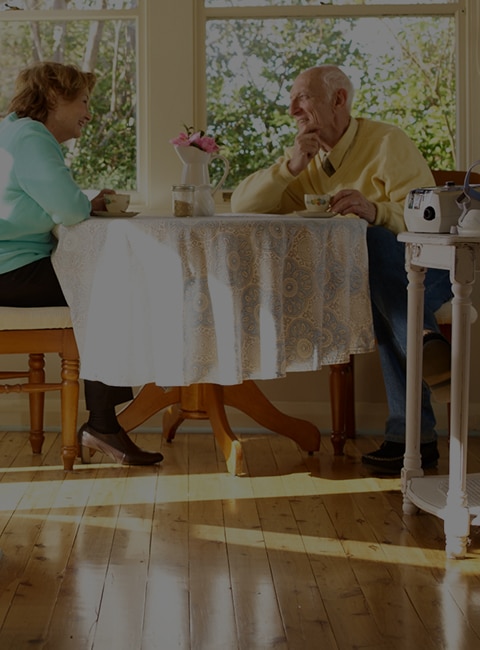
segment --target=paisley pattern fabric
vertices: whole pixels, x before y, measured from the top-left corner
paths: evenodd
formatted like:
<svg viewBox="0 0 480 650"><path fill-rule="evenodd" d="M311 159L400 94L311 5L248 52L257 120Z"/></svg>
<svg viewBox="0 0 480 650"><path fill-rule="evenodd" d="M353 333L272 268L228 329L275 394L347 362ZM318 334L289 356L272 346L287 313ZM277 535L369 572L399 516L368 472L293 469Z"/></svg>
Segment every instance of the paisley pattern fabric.
<svg viewBox="0 0 480 650"><path fill-rule="evenodd" d="M93 218L74 226L57 228L58 244L52 260L68 302L81 357L81 377L114 385L140 385L150 382L173 387L198 383L238 384L247 379L272 379L290 372L311 370L346 361L350 355L374 350L374 340L367 274L366 222L355 218L306 219L293 215L226 215L185 219L142 215L128 219Z"/></svg>

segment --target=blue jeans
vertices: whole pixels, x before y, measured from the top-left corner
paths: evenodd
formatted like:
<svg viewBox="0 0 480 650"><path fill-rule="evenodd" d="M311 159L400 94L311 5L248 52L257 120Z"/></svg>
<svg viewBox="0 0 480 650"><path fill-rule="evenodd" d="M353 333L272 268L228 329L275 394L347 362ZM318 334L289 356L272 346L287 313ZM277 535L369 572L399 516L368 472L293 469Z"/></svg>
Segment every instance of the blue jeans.
<svg viewBox="0 0 480 650"><path fill-rule="evenodd" d="M401 443L405 443L406 409L406 349L407 327L407 275L405 269L405 247L392 232L381 226L375 226L367 228L367 241L369 260L369 276L374 328L377 341L385 386L389 413L385 428L385 440ZM441 305L452 298L451 287L448 270L428 269L425 279L424 329L435 331L439 330L434 314ZM421 444L436 440L436 421L431 403L430 391L424 383L422 389L421 430Z"/></svg>

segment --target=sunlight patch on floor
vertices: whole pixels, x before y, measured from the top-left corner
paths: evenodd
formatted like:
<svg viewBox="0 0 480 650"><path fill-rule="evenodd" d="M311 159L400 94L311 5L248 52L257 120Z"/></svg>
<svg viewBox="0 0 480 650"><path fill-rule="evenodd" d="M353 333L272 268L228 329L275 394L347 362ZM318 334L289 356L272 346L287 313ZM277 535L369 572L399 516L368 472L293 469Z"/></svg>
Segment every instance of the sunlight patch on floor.
<svg viewBox="0 0 480 650"><path fill-rule="evenodd" d="M300 473L284 476L250 477L236 477L219 473L203 474L192 474L188 476L163 476L159 473L155 476L150 473L146 476L129 476L127 480L129 485L128 494L115 497L115 487L119 479L117 465L111 465L115 472L115 477L96 477L74 478L76 482L87 480L104 486L106 499L101 505L110 506L120 502L124 504L147 503L173 503L188 500L188 502L221 500L225 498L242 500L252 498L254 493L255 498L286 498L308 496L322 496L348 494L375 493L400 490L400 479L363 478L340 480L325 479ZM12 505L33 483L26 477L26 481L7 483L2 483L2 500L0 511L10 509ZM53 484L59 491L68 481L68 474L64 480L42 480L35 483L36 501L38 508L51 507L51 497L50 492ZM189 483L195 485L194 493L178 490L179 479L185 479L185 488ZM214 489L218 481L222 481L222 491ZM41 505L41 493L45 493L46 505ZM76 505L73 493L69 505L73 507ZM152 490L152 477L157 484L156 490ZM108 470L110 465L102 465L102 471ZM18 473L24 472L25 468L15 468ZM24 509L30 509L32 504L26 503ZM228 485L231 489L227 492L223 490ZM18 509L22 511L22 504L18 504Z"/></svg>
<svg viewBox="0 0 480 650"><path fill-rule="evenodd" d="M303 553L308 552L310 557L317 555L343 559L347 558L359 561L376 561L386 563L404 564L410 566L445 568L445 550L428 550L429 558L425 558L420 548L413 547L397 546L388 543L388 555L384 551L384 545L377 542L357 540L341 540L337 538L317 537L295 533L264 531L264 541L269 550L283 551ZM224 538L224 530L228 538L244 546L260 546L261 542L257 531L233 528L227 528L205 525L192 527L190 535L206 541L217 541Z"/></svg>

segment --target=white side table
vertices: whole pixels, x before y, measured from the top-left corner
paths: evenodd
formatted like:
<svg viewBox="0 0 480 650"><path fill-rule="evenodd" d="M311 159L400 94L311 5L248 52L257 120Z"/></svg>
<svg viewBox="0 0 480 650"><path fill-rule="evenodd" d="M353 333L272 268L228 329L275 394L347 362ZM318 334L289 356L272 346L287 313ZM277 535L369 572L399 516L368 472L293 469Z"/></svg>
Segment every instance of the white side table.
<svg viewBox="0 0 480 650"><path fill-rule="evenodd" d="M480 236L468 238L447 234L409 233L400 233L398 240L406 243L406 268L408 276L407 377L406 414L406 448L402 476L403 510L405 514L413 514L419 508L443 519L446 538L446 553L449 558L460 558L465 556L471 523L480 526L480 474L466 474L468 431L470 353L470 319L471 293L476 271L480 270ZM448 476L425 476L421 467L420 444L423 320L424 292L424 276L427 268L449 269L453 292L452 311L452 363L449 472Z"/></svg>

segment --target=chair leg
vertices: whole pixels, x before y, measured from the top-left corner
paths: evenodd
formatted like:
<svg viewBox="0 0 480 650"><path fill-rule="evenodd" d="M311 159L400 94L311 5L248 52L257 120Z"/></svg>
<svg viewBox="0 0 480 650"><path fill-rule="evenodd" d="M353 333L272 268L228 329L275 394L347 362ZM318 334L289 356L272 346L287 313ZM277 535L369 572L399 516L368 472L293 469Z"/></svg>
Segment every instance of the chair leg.
<svg viewBox="0 0 480 650"><path fill-rule="evenodd" d="M62 434L62 457L65 470L72 470L75 459L78 455L77 427L79 388L79 361L77 357L72 359L62 357L61 368L62 387L61 392Z"/></svg>
<svg viewBox="0 0 480 650"><path fill-rule="evenodd" d="M342 364L335 364L330 366L330 394L331 406L332 428L331 439L335 455L342 455L344 446L346 439L355 437L355 419L354 404L353 359L351 356L349 362Z"/></svg>
<svg viewBox="0 0 480 650"><path fill-rule="evenodd" d="M44 415L44 408L45 392L33 392L29 394L30 414L30 432L29 439L33 453L39 454L41 453L44 440L44 431L43 427ZM29 382L32 384L40 384L45 382L45 361L44 354L40 353L33 353L29 355Z"/></svg>

